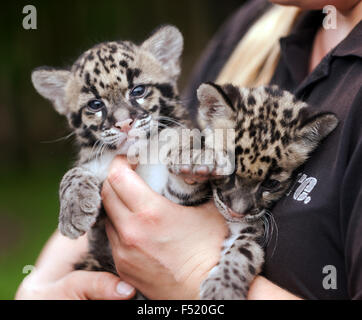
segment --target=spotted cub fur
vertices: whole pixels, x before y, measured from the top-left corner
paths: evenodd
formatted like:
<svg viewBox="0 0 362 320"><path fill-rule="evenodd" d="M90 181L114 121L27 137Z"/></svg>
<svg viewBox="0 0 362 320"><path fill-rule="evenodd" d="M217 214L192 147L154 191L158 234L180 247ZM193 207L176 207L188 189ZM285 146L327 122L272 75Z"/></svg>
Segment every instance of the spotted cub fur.
<svg viewBox="0 0 362 320"><path fill-rule="evenodd" d="M187 170L184 165L181 174L177 165L172 166L171 170L196 181L202 176L211 178L214 201L221 214L225 217L230 231L228 237L225 241L219 263L209 274L207 279L202 283L200 295L202 299L246 299L251 280L261 271L264 254L262 245L264 240L264 225L272 205L285 194L291 183L294 171L305 162L321 141L336 128L338 121L333 113L317 113L304 102L296 100L293 95L274 86L267 86L250 89L226 85L220 86L213 83L205 83L200 86L197 93L200 104L199 111L199 121L202 128L234 130L235 134L233 150L219 150L206 142L204 153L208 148L216 154L221 151L225 154L234 151L235 169L233 173L220 177L214 175L216 170L222 171L224 167L215 156L213 162L189 165Z"/></svg>
<svg viewBox="0 0 362 320"><path fill-rule="evenodd" d="M69 125L75 134L79 148L79 158L75 166L65 174L61 182L59 191L60 201L59 228L62 234L73 239L87 232L90 241L89 254L81 263L77 264L76 269L101 270L116 273L107 238L104 229L103 210L100 194L101 186L107 175L110 163L117 154L125 154L142 140L148 141L158 132L169 127L190 127L189 114L179 101L177 83L180 72L179 60L183 49L183 38L178 29L172 26L164 26L139 46L129 41L107 42L101 43L83 53L68 71L44 67L36 69L32 74L32 81L37 91L52 102L56 110L68 119ZM166 167L158 164L146 165L138 166L138 172L154 190L161 192L168 180L168 174ZM181 199L174 199L177 203L192 205L193 201L186 203ZM175 176L169 179L175 183L179 180L182 188L182 181ZM138 148L134 148L136 157Z"/></svg>
<svg viewBox="0 0 362 320"><path fill-rule="evenodd" d="M218 155L233 152L235 156L235 171L222 176L214 175L224 169L219 156L214 157L207 166L193 162L184 164L176 163L172 156L190 146L167 144L167 165L140 165L137 170L151 187L176 203L189 206L197 205L207 201L212 194L216 205L229 224L230 234L226 240L220 261L201 286L201 299L245 299L251 279L260 271L263 261L263 251L260 241L264 234L263 218L272 204L284 194L290 184L293 171L305 161L321 140L335 128L337 121L334 115L328 113L312 115L305 103L298 101L290 94L273 87L262 87L254 89L237 88L231 85L220 86L211 83L201 85L197 93L200 104L199 115L201 128L220 129L234 129L236 134L234 150L216 149L206 141L201 150L191 150L192 155L201 156L209 150ZM83 53L68 71L42 67L32 73L33 84L40 94L51 101L58 112L66 117L79 145L79 158L75 167L68 171L62 179L59 192L60 200L59 228L61 233L71 238L76 238L87 232L89 240L89 255L76 265L76 269L107 271L117 274L104 228L104 214L100 194L102 184L107 175L109 164L117 154L127 154L131 148L136 156L144 141L149 142L154 138L155 129L159 133L167 127L182 128L192 128L187 110L179 101L176 82L180 72L179 61L183 47L183 37L175 27L167 26L160 29L140 45L125 41L101 43ZM184 180L185 176L195 178L203 181L188 185Z"/></svg>

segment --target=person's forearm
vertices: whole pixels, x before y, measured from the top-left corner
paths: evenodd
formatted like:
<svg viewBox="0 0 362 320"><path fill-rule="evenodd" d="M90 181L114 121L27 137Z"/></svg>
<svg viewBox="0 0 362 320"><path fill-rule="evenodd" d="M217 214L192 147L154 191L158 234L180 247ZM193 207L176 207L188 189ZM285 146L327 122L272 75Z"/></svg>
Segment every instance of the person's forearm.
<svg viewBox="0 0 362 320"><path fill-rule="evenodd" d="M265 278L261 276L257 276L252 283L248 295L248 300L302 300L302 299L283 289L273 283Z"/></svg>

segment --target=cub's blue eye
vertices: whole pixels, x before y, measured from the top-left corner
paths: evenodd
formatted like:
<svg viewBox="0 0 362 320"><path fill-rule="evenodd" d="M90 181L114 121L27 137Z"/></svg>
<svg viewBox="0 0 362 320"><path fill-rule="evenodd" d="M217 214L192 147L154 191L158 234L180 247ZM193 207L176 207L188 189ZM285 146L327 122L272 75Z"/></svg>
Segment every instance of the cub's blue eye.
<svg viewBox="0 0 362 320"><path fill-rule="evenodd" d="M146 91L146 87L143 85L139 85L135 87L131 90L130 95L132 97L138 98L143 96L144 95Z"/></svg>
<svg viewBox="0 0 362 320"><path fill-rule="evenodd" d="M103 101L99 100L93 100L89 101L87 105L88 109L90 109L92 111L97 111L101 110L104 106L104 105Z"/></svg>
<svg viewBox="0 0 362 320"><path fill-rule="evenodd" d="M273 190L279 187L280 185L280 181L273 179L269 179L267 180L262 183L262 187L265 189L269 190Z"/></svg>

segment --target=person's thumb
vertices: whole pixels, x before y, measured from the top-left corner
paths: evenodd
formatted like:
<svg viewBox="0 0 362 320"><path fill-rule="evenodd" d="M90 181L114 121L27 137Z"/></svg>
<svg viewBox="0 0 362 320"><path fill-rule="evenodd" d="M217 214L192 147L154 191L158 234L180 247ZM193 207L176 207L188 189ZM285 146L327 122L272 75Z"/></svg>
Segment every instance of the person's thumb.
<svg viewBox="0 0 362 320"><path fill-rule="evenodd" d="M120 278L110 273L105 272L83 271L75 271L63 278L65 287L71 297L75 299L90 300L126 300L132 298L135 294L135 288L128 284L120 280Z"/></svg>

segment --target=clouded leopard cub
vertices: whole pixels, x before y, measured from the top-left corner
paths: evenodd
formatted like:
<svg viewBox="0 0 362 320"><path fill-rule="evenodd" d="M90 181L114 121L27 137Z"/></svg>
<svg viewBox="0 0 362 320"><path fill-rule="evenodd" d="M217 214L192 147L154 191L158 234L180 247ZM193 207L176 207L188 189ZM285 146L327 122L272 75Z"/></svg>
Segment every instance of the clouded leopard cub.
<svg viewBox="0 0 362 320"><path fill-rule="evenodd" d="M197 177L210 176L215 205L226 220L230 231L224 244L220 260L217 266L213 268L201 286L200 296L204 299L246 299L249 284L261 269L264 257L262 242L264 234L263 217L274 202L284 195L291 183L293 171L306 161L311 153L326 136L334 130L338 122L336 117L330 113L317 113L305 103L295 99L293 95L274 86L259 87L254 89L238 88L232 85L221 86L211 83L207 83L200 86L197 93L200 104L199 111L199 118L202 129L235 129L234 150L218 149L206 142L205 150L210 149L215 153L208 163L185 166L171 165L172 171L197 181ZM233 174L217 178L213 175L216 171L222 172L224 164L220 164L218 154L231 154L230 151L235 151L235 169Z"/></svg>
<svg viewBox="0 0 362 320"><path fill-rule="evenodd" d="M75 268L91 270L103 270L116 273L101 215L102 211L100 192L102 183L107 176L109 164L117 154L126 154L130 147L135 144L141 130L146 140L151 139L155 128L157 132L177 124L189 126L188 114L179 101L176 83L180 72L179 61L183 48L183 36L174 26L164 26L140 45L126 41L101 43L83 53L69 70L57 70L49 68L38 68L31 74L34 86L40 94L51 101L57 111L68 119L70 127L75 133L79 147L79 158L75 167L68 171L62 179L59 192L60 200L59 228L62 234L71 238L76 238L88 231L90 244L89 255ZM140 165L137 170L155 191L161 192L167 181L180 180L175 176L169 178L165 165ZM191 205L195 202L178 199L179 204ZM198 197L206 199L201 191Z"/></svg>

